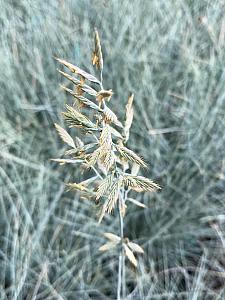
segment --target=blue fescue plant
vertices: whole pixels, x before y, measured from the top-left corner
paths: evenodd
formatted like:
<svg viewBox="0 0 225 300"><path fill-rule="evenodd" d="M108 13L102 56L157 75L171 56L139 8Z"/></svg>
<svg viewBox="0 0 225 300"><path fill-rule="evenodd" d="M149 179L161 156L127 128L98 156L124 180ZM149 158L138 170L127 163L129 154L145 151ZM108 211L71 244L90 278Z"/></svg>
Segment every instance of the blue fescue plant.
<svg viewBox="0 0 225 300"><path fill-rule="evenodd" d="M100 224L106 214L111 214L116 210L119 218L119 226L118 233L104 233L107 242L98 249L101 251L108 251L117 246L119 257L117 295L117 299L122 299L126 298L125 256L136 268L138 263L134 253L139 254L143 254L144 252L141 246L129 240L124 234L124 216L125 218L128 202L145 208L145 205L129 196L130 191L141 192L145 191L154 192L160 188L158 184L147 178L139 175L140 168L147 168L146 162L136 153L127 147L134 113L133 106L134 94L129 96L125 111L125 122L120 122L117 116L109 107L110 101L113 101L113 93L111 89L104 89L103 84L103 58L100 40L97 30L94 31L94 50L92 56L92 62L98 71L100 79L63 59L56 58L57 61L75 75L75 77L59 69L60 74L70 81L73 85L73 90L64 85L62 88L73 97L74 101L73 105L66 105L66 111L62 113L64 118L70 128L79 128L83 136L82 140L77 137L73 138L67 131L57 124L55 126L62 140L66 143L69 148L65 153L66 158L53 160L62 164L67 163L80 163L81 166L91 170L90 174L96 174L81 182L73 182L67 184L69 190L76 190L80 191L82 197L95 201L99 209L98 216Z"/></svg>

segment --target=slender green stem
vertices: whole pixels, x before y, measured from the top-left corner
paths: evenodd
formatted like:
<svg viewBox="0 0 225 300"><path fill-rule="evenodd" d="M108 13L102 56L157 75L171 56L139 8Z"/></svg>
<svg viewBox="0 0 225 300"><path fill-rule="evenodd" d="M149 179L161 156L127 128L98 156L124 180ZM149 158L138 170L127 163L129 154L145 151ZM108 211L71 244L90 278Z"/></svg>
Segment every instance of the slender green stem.
<svg viewBox="0 0 225 300"><path fill-rule="evenodd" d="M122 205L121 201L123 201L120 197L119 199L118 207L119 217L120 235L121 240L121 244L119 258L118 277L117 295L117 299L120 300L124 300L126 295L125 296L126 292L125 271L125 258L123 245L124 233L124 229L123 216L121 211L121 207ZM121 296L121 292L122 294L122 299Z"/></svg>
<svg viewBox="0 0 225 300"><path fill-rule="evenodd" d="M119 257L119 262L118 273L118 277L117 292L117 300L121 300L121 293L122 277L122 252L120 252Z"/></svg>

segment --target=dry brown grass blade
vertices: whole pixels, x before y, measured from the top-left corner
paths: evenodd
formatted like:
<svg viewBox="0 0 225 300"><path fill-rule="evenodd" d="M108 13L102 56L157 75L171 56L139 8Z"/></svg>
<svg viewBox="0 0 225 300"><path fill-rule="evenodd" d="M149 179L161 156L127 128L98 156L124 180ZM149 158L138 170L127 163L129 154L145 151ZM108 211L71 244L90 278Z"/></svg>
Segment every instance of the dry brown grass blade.
<svg viewBox="0 0 225 300"><path fill-rule="evenodd" d="M73 138L71 137L67 131L57 124L56 123L54 124L57 131L62 140L71 147L74 148L76 148Z"/></svg>

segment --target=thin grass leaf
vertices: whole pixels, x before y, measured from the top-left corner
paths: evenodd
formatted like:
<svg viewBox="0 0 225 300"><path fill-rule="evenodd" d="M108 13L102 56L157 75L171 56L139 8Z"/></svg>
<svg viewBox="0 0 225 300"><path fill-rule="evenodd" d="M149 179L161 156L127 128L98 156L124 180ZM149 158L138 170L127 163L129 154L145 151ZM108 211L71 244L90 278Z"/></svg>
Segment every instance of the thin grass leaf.
<svg viewBox="0 0 225 300"><path fill-rule="evenodd" d="M67 131L57 124L56 123L54 124L57 131L62 140L71 147L74 148L76 148L73 138L69 135Z"/></svg>
<svg viewBox="0 0 225 300"><path fill-rule="evenodd" d="M51 161L53 161L57 162L61 165L66 164L74 164L83 162L83 160L79 159L74 160L70 159L51 159Z"/></svg>
<svg viewBox="0 0 225 300"><path fill-rule="evenodd" d="M148 207L144 204L132 198L127 198L127 201L129 201L134 204L138 206L143 208L147 208Z"/></svg>

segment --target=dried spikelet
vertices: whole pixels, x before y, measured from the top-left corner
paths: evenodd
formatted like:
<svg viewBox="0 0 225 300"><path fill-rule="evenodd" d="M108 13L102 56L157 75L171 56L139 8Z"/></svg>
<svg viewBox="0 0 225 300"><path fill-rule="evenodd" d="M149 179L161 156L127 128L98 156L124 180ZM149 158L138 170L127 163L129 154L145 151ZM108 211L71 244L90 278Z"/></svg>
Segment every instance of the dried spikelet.
<svg viewBox="0 0 225 300"><path fill-rule="evenodd" d="M99 251L108 251L114 248L114 247L118 244L113 242L109 242L103 245L99 248Z"/></svg>
<svg viewBox="0 0 225 300"><path fill-rule="evenodd" d="M97 29L95 29L94 34L94 40L95 46L92 57L92 61L93 65L96 65L96 68L102 70L103 70L103 58L102 53L100 40L99 35Z"/></svg>
<svg viewBox="0 0 225 300"><path fill-rule="evenodd" d="M113 181L113 175L111 174L107 176L101 181L101 182L97 189L96 194L96 200L100 199L103 196L107 194L107 193L110 189L112 185Z"/></svg>
<svg viewBox="0 0 225 300"><path fill-rule="evenodd" d="M89 167L90 165L90 167L95 165L98 160L100 159L102 150L103 150L102 147L97 148L93 153L92 153L88 156L87 161Z"/></svg>
<svg viewBox="0 0 225 300"><path fill-rule="evenodd" d="M115 206L118 199L119 194L119 190L121 186L121 181L118 179L112 186L111 190L109 194L108 199L106 210L109 214L111 213Z"/></svg>
<svg viewBox="0 0 225 300"><path fill-rule="evenodd" d="M80 80L79 80L72 76L58 69L56 70L63 76L69 80L76 85L80 84Z"/></svg>
<svg viewBox="0 0 225 300"><path fill-rule="evenodd" d="M77 149L71 149L66 151L65 154L66 155L70 155L77 158L79 157L80 158L85 156L83 155L85 155L87 151L91 149L97 145L96 143L92 143L85 145L82 146L75 142L75 143L77 147Z"/></svg>
<svg viewBox="0 0 225 300"><path fill-rule="evenodd" d="M97 93L96 98L98 101L98 102L102 102L104 100L102 99L107 99L108 102L111 98L113 94L112 90L111 89L109 90L102 90Z"/></svg>
<svg viewBox="0 0 225 300"><path fill-rule="evenodd" d="M142 253L143 255L144 251L138 244L137 244L133 242L130 242L130 240L127 244L127 245L133 252Z"/></svg>
<svg viewBox="0 0 225 300"><path fill-rule="evenodd" d="M94 123L90 121L87 117L82 114L74 109L74 108L68 105L66 105L67 112L64 112L63 115L66 121L68 122L70 128L71 127L76 127L94 131L98 130L98 129Z"/></svg>
<svg viewBox="0 0 225 300"><path fill-rule="evenodd" d="M80 76L81 76L81 79L84 78L88 80L89 81L96 83L100 85L100 81L97 78L83 70L76 66L70 63L65 60L61 59L55 57L55 58L58 62L62 64L66 67L70 69L69 70L73 73L75 73Z"/></svg>
<svg viewBox="0 0 225 300"><path fill-rule="evenodd" d="M74 97L78 102L83 104L83 105L100 112L102 112L104 111L95 104L95 103L88 99L80 95L68 88L62 85L60 85L63 89Z"/></svg>
<svg viewBox="0 0 225 300"><path fill-rule="evenodd" d="M92 96L96 97L97 95L97 93L94 89L87 85L82 85L81 87L82 91L87 93Z"/></svg>
<svg viewBox="0 0 225 300"><path fill-rule="evenodd" d="M133 94L128 98L128 102L126 106L126 118L124 128L124 137L125 135L124 141L127 142L129 138L130 127L131 127L133 119L134 112L133 108L133 104L134 94Z"/></svg>
<svg viewBox="0 0 225 300"><path fill-rule="evenodd" d="M80 83L76 85L75 91L77 95L82 96L84 93L83 89L82 91L83 84L84 86L85 78L82 76L81 75ZM85 106L84 103L81 102L83 106Z"/></svg>
<svg viewBox="0 0 225 300"><path fill-rule="evenodd" d="M123 244L125 251L125 253L127 257L134 266L137 267L137 261L133 253L128 247L126 244Z"/></svg>
<svg viewBox="0 0 225 300"><path fill-rule="evenodd" d="M89 191L83 183L69 183L65 185L68 187L68 190L75 190L89 192Z"/></svg>
<svg viewBox="0 0 225 300"><path fill-rule="evenodd" d="M124 174L123 178L123 182L125 186L129 187L134 190L138 192L147 191L151 192L155 192L156 190L161 189L159 185L155 183L151 180L147 178L140 176L135 176L128 174Z"/></svg>
<svg viewBox="0 0 225 300"><path fill-rule="evenodd" d="M104 233L104 236L111 241L115 243L119 243L121 240L122 239L118 236L112 233Z"/></svg>
<svg viewBox="0 0 225 300"><path fill-rule="evenodd" d="M82 96L84 93L82 89L82 85L78 84L75 89L75 93L79 96ZM81 107L85 106L81 101L80 103Z"/></svg>
<svg viewBox="0 0 225 300"><path fill-rule="evenodd" d="M103 218L106 213L106 212L110 214L115 207L116 204L119 196L119 191L122 184L122 181L119 177L113 184L110 191L107 199L102 208L99 219L99 223L101 222Z"/></svg>
<svg viewBox="0 0 225 300"><path fill-rule="evenodd" d="M110 170L113 165L115 161L115 156L114 152L110 149L108 149L104 148L104 150L101 155L100 158L100 160L103 165L106 169L108 171Z"/></svg>
<svg viewBox="0 0 225 300"><path fill-rule="evenodd" d="M139 157L136 153L126 147L122 146L118 146L117 144L116 148L119 153L121 156L123 158L128 161L130 161L139 165L145 168L147 168L147 164L143 161L143 159Z"/></svg>
<svg viewBox="0 0 225 300"><path fill-rule="evenodd" d="M103 234L109 240L98 249L101 251L108 251L120 244L120 255L124 252L127 257L132 264L137 268L137 260L134 253L144 253L144 250L136 243L130 242L128 238L123 238L123 223L122 221L126 211L128 201L142 207L147 207L142 203L128 197L128 193L132 190L139 192L146 191L153 192L161 188L150 179L137 175L139 171L140 167L147 167L147 165L141 157L123 145L128 141L134 113L133 106L134 94L130 95L126 107L124 126L121 124L116 115L107 105L113 94L112 90L104 90L102 81L103 60L100 40L97 30L95 30L95 46L92 58L93 65L100 70L100 80L76 66L62 59L56 58L57 61L72 72L72 76L60 70L59 73L66 78L73 87L72 89L62 86L65 91L74 97L74 107L66 105L66 111L63 115L70 127L77 127L82 129L84 133L88 133L86 139L87 143L86 145L78 138L73 139L63 128L56 124L56 128L62 140L71 147L65 154L70 156L71 159L54 159L61 164L69 163L74 164L80 162L82 170L87 167L91 168L96 175L79 183L71 183L67 184L68 190L80 190L81 198L94 199L100 202L101 206L99 220L99 224L106 214L110 214L118 205L119 212L121 237L109 232ZM79 111L79 106L83 106L90 111L91 119ZM88 85L95 86L91 83L99 84L98 91ZM119 268L123 274L123 263ZM126 170L131 168L131 174ZM78 111L74 108L77 103ZM118 127L122 128L117 131Z"/></svg>
<svg viewBox="0 0 225 300"><path fill-rule="evenodd" d="M92 88L89 86L85 84L81 84L81 81L70 75L60 70L58 70L58 72L73 83L77 86L79 85L79 86L83 92L85 92L92 96L97 96L97 91L96 91Z"/></svg>
<svg viewBox="0 0 225 300"><path fill-rule="evenodd" d="M60 84L60 87L65 91L74 97L76 97L74 98L78 100L78 102L82 102L77 98L81 95L78 95L77 91L75 92L72 90L63 85Z"/></svg>
<svg viewBox="0 0 225 300"><path fill-rule="evenodd" d="M106 124L103 128L102 132L100 136L99 142L101 147L101 154L99 158L101 162L106 169L107 171L111 168L115 161L115 156L113 151L112 150L112 140L110 126L109 126Z"/></svg>
<svg viewBox="0 0 225 300"><path fill-rule="evenodd" d="M104 119L106 123L113 123L118 126L121 127L122 127L122 126L121 122L117 119L117 117L114 112L105 105L103 112L104 115Z"/></svg>
<svg viewBox="0 0 225 300"><path fill-rule="evenodd" d="M104 147L105 148L111 148L112 144L112 140L110 127L107 125L105 125L102 130L99 141L100 145Z"/></svg>
<svg viewBox="0 0 225 300"><path fill-rule="evenodd" d="M74 141L70 135L69 135L67 131L57 124L56 123L54 124L57 131L62 140L71 147L74 148L76 148Z"/></svg>

